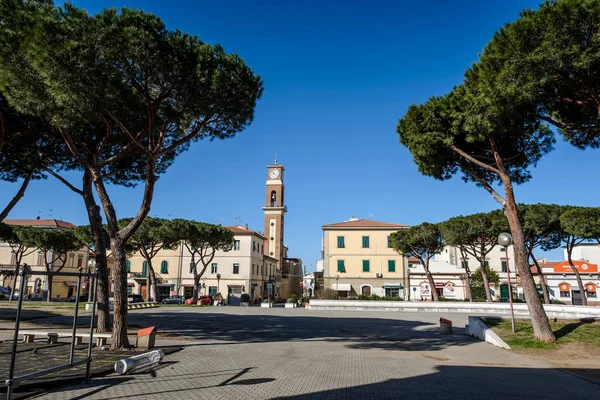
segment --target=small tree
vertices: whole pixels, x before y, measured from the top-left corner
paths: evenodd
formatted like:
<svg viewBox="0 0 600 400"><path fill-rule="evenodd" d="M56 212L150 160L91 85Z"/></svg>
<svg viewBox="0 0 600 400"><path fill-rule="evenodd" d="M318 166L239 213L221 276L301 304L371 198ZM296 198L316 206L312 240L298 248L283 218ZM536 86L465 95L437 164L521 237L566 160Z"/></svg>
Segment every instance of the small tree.
<svg viewBox="0 0 600 400"><path fill-rule="evenodd" d="M472 274L467 259L468 257L467 246L471 241L471 237L469 233L470 224L468 218L463 216L457 216L438 224L443 239L444 245L456 247L460 251L461 260L460 258L461 265L465 270L468 282L467 287L468 291L467 295L470 301L473 302L472 285Z"/></svg>
<svg viewBox="0 0 600 400"><path fill-rule="evenodd" d="M489 293L485 286L486 284L493 283L497 286L499 284L500 278L496 271L487 266L479 267L472 275L473 295L476 302L487 298Z"/></svg>
<svg viewBox="0 0 600 400"><path fill-rule="evenodd" d="M35 252L36 248L29 238L31 234L28 232L34 228L15 226L10 229L10 236L6 239L11 249L14 261L15 262L13 274L13 284L11 290L10 301L14 299L14 294L16 289L18 273L22 263L23 258Z"/></svg>
<svg viewBox="0 0 600 400"><path fill-rule="evenodd" d="M431 290L432 301L440 301L433 278L429 269L429 261L444 248L441 234L438 225L425 222L419 225L395 232L390 237L390 242L394 250L408 257L416 257L424 268Z"/></svg>
<svg viewBox="0 0 600 400"><path fill-rule="evenodd" d="M216 225L181 219L174 219L169 226L173 236L177 237L183 244L191 255L190 269L193 274L194 284L193 301L194 305L198 299L200 283L201 278L214 258L216 251L229 251L233 248L234 242L234 236L232 231L226 228ZM202 264L202 269L198 270L198 264Z"/></svg>
<svg viewBox="0 0 600 400"><path fill-rule="evenodd" d="M600 209L596 208L582 207L563 207L564 211L560 217L560 225L563 232L563 240L565 247L568 262L576 277L577 282L581 295L583 306L588 306L585 287L580 274L572 260L572 252L574 248L581 243L593 240L599 241L600 237Z"/></svg>
<svg viewBox="0 0 600 400"><path fill-rule="evenodd" d="M139 252L147 263L148 289L146 293L146 301L158 301L157 279L153 264L153 259L161 249L172 249L176 247L179 239L169 227L170 221L165 219L146 217L143 222L127 243L135 252ZM120 226L126 226L131 222L131 218L119 220Z"/></svg>
<svg viewBox="0 0 600 400"><path fill-rule="evenodd" d="M545 303L550 304L549 290L542 271L536 258L533 253L537 247L545 251L553 250L561 246L562 233L560 223L560 217L563 211L563 207L553 204L549 205L543 204L519 204L518 209L525 237L525 241L529 255L535 266L539 276Z"/></svg>
<svg viewBox="0 0 600 400"><path fill-rule="evenodd" d="M52 283L54 275L59 272L65 267L68 253L78 250L82 247L82 244L76 236L74 231L70 229L49 229L33 228L26 231L27 237L27 241L37 250L43 253L44 264L47 274L47 301L51 301L52 297Z"/></svg>

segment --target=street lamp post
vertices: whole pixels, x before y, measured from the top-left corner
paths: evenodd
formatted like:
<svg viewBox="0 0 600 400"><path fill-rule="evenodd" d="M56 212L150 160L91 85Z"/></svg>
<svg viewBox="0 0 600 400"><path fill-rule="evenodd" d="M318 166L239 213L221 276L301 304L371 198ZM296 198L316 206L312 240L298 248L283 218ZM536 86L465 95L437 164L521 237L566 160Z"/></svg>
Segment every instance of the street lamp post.
<svg viewBox="0 0 600 400"><path fill-rule="evenodd" d="M97 278L95 276L91 281L89 277L88 280L88 286L87 290L88 296L88 302L93 302L94 300L95 299L91 298L90 293L94 296L96 295L91 289L94 284L94 280ZM96 270L96 259L94 258L89 258L88 262L87 263L88 269L88 273L89 273Z"/></svg>
<svg viewBox="0 0 600 400"><path fill-rule="evenodd" d="M509 299L511 314L511 319L512 333L515 334L515 323L514 316L513 299L510 272L508 254L508 246L512 244L512 237L509 233L503 232L498 237L498 243L505 248L505 254L507 271L509 291Z"/></svg>

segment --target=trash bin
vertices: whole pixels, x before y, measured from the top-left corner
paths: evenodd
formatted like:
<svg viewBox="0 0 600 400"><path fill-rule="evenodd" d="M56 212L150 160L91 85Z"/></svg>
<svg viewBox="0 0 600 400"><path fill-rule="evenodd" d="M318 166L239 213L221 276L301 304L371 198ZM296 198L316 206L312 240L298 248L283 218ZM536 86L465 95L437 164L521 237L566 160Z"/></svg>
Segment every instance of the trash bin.
<svg viewBox="0 0 600 400"><path fill-rule="evenodd" d="M136 347L142 349L146 349L148 350L153 348L155 343L155 339L157 330L155 326L150 326L152 327L145 328L138 330L137 335Z"/></svg>
<svg viewBox="0 0 600 400"><path fill-rule="evenodd" d="M440 318L440 332L442 333L451 334L452 332L452 321L442 318Z"/></svg>

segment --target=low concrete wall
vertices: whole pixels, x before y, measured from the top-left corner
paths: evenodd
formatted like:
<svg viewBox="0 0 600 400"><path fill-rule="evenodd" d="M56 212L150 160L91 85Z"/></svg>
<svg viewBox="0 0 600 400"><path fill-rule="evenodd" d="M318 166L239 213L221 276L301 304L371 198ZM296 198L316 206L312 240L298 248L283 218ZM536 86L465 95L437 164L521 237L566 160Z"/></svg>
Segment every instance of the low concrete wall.
<svg viewBox="0 0 600 400"><path fill-rule="evenodd" d="M375 311L417 312L460 313L483 315L487 314L502 315L510 315L510 305L506 303L482 303L460 302L424 302L349 300L323 300L311 299L309 310L342 310ZM561 305L543 305L549 318L600 318L600 307ZM526 304L514 304L515 317L522 318L529 318L529 313Z"/></svg>
<svg viewBox="0 0 600 400"><path fill-rule="evenodd" d="M128 303L128 309L146 308L150 308L157 307L159 304L156 302L145 302L141 303ZM86 303L85 308L86 311L91 311L93 304L94 303ZM112 311L114 310L114 303L110 303L109 306L109 310Z"/></svg>
<svg viewBox="0 0 600 400"><path fill-rule="evenodd" d="M469 316L469 323L465 327L465 334L476 337L498 347L506 349L510 349L510 346L507 344L484 323L483 323L479 317Z"/></svg>

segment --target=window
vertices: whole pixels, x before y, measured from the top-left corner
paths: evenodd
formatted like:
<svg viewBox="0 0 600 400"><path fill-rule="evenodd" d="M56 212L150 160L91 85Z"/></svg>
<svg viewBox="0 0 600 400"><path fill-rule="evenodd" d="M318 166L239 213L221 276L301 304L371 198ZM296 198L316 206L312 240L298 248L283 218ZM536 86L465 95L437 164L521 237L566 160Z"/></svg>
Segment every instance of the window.
<svg viewBox="0 0 600 400"><path fill-rule="evenodd" d="M233 274L239 274L239 265L238 263L234 263L233 266Z"/></svg>
<svg viewBox="0 0 600 400"><path fill-rule="evenodd" d="M38 252L38 253L37 265L40 266L45 265L44 258L44 253L42 252Z"/></svg>
<svg viewBox="0 0 600 400"><path fill-rule="evenodd" d="M370 246L369 240L369 236L363 236L362 239L362 248L369 248Z"/></svg>
<svg viewBox="0 0 600 400"><path fill-rule="evenodd" d="M337 239L337 247L340 248L345 248L345 240L344 236L338 236Z"/></svg>
<svg viewBox="0 0 600 400"><path fill-rule="evenodd" d="M570 297L570 292L568 291L560 291L560 297Z"/></svg>
<svg viewBox="0 0 600 400"><path fill-rule="evenodd" d="M393 247L391 241L390 236L387 236L387 246L388 248L392 248Z"/></svg>
<svg viewBox="0 0 600 400"><path fill-rule="evenodd" d="M597 296L596 292L594 291L586 291L587 297L590 298L596 298Z"/></svg>
<svg viewBox="0 0 600 400"><path fill-rule="evenodd" d="M501 271L503 272L507 272L507 264L506 260L502 260L501 263Z"/></svg>
<svg viewBox="0 0 600 400"><path fill-rule="evenodd" d="M211 266L211 272L212 274L216 274L218 269L218 264L216 263L212 263Z"/></svg>
<svg viewBox="0 0 600 400"><path fill-rule="evenodd" d="M142 277L146 277L147 275L147 269L148 265L147 261L144 261L142 267Z"/></svg>
<svg viewBox="0 0 600 400"><path fill-rule="evenodd" d="M370 261L368 260L364 260L362 261L363 269L362 267L363 272L370 272Z"/></svg>
<svg viewBox="0 0 600 400"><path fill-rule="evenodd" d="M346 272L345 269L345 267L344 260L338 260L337 263L337 271L340 272Z"/></svg>
<svg viewBox="0 0 600 400"><path fill-rule="evenodd" d="M170 250L169 246L164 245L162 248L162 250Z"/></svg>
<svg viewBox="0 0 600 400"><path fill-rule="evenodd" d="M506 250L506 248L502 247L500 249L501 252L505 252Z"/></svg>
<svg viewBox="0 0 600 400"><path fill-rule="evenodd" d="M189 272L192 273L193 273L194 267L194 263L192 262L190 262L190 268Z"/></svg>
<svg viewBox="0 0 600 400"><path fill-rule="evenodd" d="M484 266L485 268L489 268L489 262L488 261L484 261Z"/></svg>
<svg viewBox="0 0 600 400"><path fill-rule="evenodd" d="M127 292L128 296L129 294L133 294L133 288L132 286L128 286L127 288Z"/></svg>
<svg viewBox="0 0 600 400"><path fill-rule="evenodd" d="M461 267L466 269L467 268L469 267L468 260L463 260L461 263Z"/></svg>
<svg viewBox="0 0 600 400"><path fill-rule="evenodd" d="M253 252L257 251L256 250L256 242L253 241L252 243L253 247Z"/></svg>
<svg viewBox="0 0 600 400"><path fill-rule="evenodd" d="M11 258L10 265L12 266L16 265L16 254L13 250L11 253Z"/></svg>
<svg viewBox="0 0 600 400"><path fill-rule="evenodd" d="M128 273L132 272L130 271L131 269L131 264L130 260L126 260L126 272Z"/></svg>
<svg viewBox="0 0 600 400"><path fill-rule="evenodd" d="M399 297L399 288L385 288L385 296L388 297Z"/></svg>
<svg viewBox="0 0 600 400"><path fill-rule="evenodd" d="M215 286L209 286L209 296L216 296L217 294L217 287Z"/></svg>
<svg viewBox="0 0 600 400"><path fill-rule="evenodd" d="M240 250L240 242L239 240L235 240L234 243L234 250Z"/></svg>
<svg viewBox="0 0 600 400"><path fill-rule="evenodd" d="M168 263L166 260L161 262L161 274L168 274Z"/></svg>
<svg viewBox="0 0 600 400"><path fill-rule="evenodd" d="M77 268L81 268L82 267L83 259L83 255L79 254L81 255L78 255L78 257Z"/></svg>
<svg viewBox="0 0 600 400"><path fill-rule="evenodd" d="M396 272L396 265L395 260L388 260L388 272Z"/></svg>

